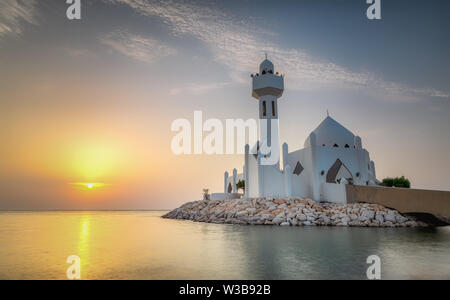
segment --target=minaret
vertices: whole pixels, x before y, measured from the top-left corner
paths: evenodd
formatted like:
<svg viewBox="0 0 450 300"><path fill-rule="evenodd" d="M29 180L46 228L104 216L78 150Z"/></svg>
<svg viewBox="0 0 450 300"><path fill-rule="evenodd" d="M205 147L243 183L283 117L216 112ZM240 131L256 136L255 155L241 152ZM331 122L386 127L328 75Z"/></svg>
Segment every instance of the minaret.
<svg viewBox="0 0 450 300"><path fill-rule="evenodd" d="M266 58L260 65L259 73L252 75L253 81L253 92L252 96L259 101L260 137L259 135L260 144L263 145L265 144L272 149L277 149L276 153L279 157L279 141L278 100L282 95L284 90L284 77L275 72L273 63Z"/></svg>

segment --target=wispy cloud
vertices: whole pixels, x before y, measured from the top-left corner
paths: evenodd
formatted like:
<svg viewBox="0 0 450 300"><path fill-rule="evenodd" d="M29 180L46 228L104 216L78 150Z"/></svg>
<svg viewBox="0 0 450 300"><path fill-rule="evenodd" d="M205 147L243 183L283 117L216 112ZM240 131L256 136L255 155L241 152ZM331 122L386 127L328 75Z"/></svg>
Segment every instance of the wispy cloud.
<svg viewBox="0 0 450 300"><path fill-rule="evenodd" d="M363 89L368 92L372 91L376 93L405 94L409 97L415 98L425 96L450 98L449 93L431 88L415 88L401 84L384 80L368 72L356 72L331 62L319 59L299 49L282 48L271 41L271 34L246 21L234 19L222 11L208 6L207 2L200 5L190 1L156 0L103 0L108 3L128 5L142 15L149 16L157 16L165 23L169 25L174 35L189 35L202 41L211 51L217 61L227 66L234 80L247 83L249 73L256 70L255 62L260 61L266 51L276 64L279 70L285 71L290 89L320 89L328 87L336 87L356 89Z"/></svg>
<svg viewBox="0 0 450 300"><path fill-rule="evenodd" d="M63 47L62 46L62 50L67 55L71 57L94 57L95 55L93 52L88 49L82 48Z"/></svg>
<svg viewBox="0 0 450 300"><path fill-rule="evenodd" d="M136 60L147 63L151 63L155 61L155 59L166 56L175 54L176 50L168 46L157 40L126 32L127 31L115 31L100 39L101 43L110 47L115 51Z"/></svg>
<svg viewBox="0 0 450 300"><path fill-rule="evenodd" d="M22 34L22 27L24 23L37 24L37 8L36 10L37 0L0 0L0 40L4 37L8 35L18 35Z"/></svg>
<svg viewBox="0 0 450 300"><path fill-rule="evenodd" d="M230 82L219 82L221 83L214 82L210 82L208 83L194 83L187 86L183 88L176 88L169 90L169 94L173 96L179 95L181 93L186 93L194 95L201 95L217 89L225 88L226 86L230 85Z"/></svg>

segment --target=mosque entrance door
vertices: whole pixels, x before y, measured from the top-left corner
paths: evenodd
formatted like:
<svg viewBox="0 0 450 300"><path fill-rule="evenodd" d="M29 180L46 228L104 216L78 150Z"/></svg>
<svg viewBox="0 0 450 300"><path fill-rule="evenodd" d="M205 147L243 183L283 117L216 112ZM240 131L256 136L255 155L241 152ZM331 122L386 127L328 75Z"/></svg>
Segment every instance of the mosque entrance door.
<svg viewBox="0 0 450 300"><path fill-rule="evenodd" d="M335 183L340 179L344 178L348 180L349 179L353 180L353 176L349 170L342 162L340 159L337 159L335 163L332 165L327 174L326 181L328 183Z"/></svg>

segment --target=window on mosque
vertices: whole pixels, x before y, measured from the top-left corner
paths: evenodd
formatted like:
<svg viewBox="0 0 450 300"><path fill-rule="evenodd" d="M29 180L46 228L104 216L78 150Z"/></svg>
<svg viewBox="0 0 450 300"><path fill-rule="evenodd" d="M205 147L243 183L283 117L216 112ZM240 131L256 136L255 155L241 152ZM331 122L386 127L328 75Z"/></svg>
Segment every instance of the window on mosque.
<svg viewBox="0 0 450 300"><path fill-rule="evenodd" d="M265 117L267 114L266 101L263 101L263 116Z"/></svg>
<svg viewBox="0 0 450 300"><path fill-rule="evenodd" d="M296 174L298 176L301 174L304 169L304 168L299 161L298 163L297 161L297 164L295 168L294 169L293 174Z"/></svg>
<svg viewBox="0 0 450 300"><path fill-rule="evenodd" d="M272 116L275 116L275 103L276 102L272 101Z"/></svg>
<svg viewBox="0 0 450 300"><path fill-rule="evenodd" d="M338 144L334 144L333 148L334 147L337 147L335 148L339 147Z"/></svg>

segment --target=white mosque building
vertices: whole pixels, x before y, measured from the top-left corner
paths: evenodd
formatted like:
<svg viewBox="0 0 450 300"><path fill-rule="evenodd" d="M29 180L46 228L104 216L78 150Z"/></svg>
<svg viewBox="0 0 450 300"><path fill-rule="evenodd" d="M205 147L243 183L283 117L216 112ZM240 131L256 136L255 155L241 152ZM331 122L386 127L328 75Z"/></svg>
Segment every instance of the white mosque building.
<svg viewBox="0 0 450 300"><path fill-rule="evenodd" d="M265 143L274 149L279 149L278 114L278 99L282 96L284 89L284 77L275 72L273 63L266 59L261 63L259 73L253 75L253 97L258 100L260 125L267 120L267 126L260 126L258 147L251 154L249 144L245 150L245 164L241 175L234 168L232 176L225 172L224 185L224 194L213 194L213 199L234 198L238 192L237 183L241 180L245 181L245 190L244 197L250 198L267 197L307 197L316 201L339 202L345 201L342 186L351 182L356 185L373 185L377 183L374 163L370 158L369 152L363 148L361 139L329 116L308 136L304 144L304 148L291 152L287 143L283 143L280 158L276 164L266 164L261 161L268 156L261 153L259 144Z"/></svg>

